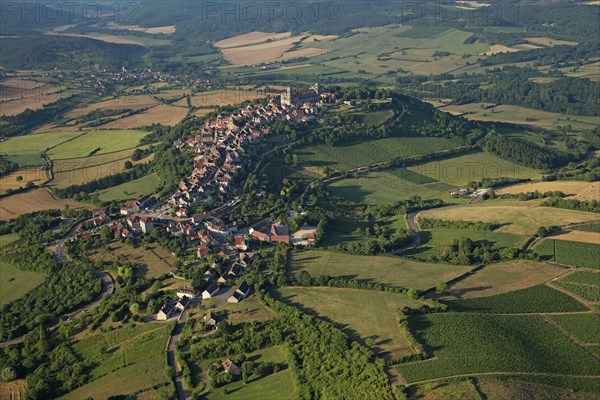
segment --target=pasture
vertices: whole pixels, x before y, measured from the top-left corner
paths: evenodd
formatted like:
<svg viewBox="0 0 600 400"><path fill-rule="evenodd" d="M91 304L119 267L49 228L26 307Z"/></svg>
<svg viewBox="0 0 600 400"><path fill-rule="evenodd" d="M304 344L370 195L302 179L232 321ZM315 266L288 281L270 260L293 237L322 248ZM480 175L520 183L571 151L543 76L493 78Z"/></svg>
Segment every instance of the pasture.
<svg viewBox="0 0 600 400"><path fill-rule="evenodd" d="M319 316L334 323L348 334L351 339L363 342L369 338L374 339L373 349L381 355L391 358L411 354L413 351L409 342L399 325L399 310L406 306L413 308L419 308L423 303L401 294L355 289L328 288L322 287L301 288L287 287L278 290L284 301L299 307L305 311Z"/></svg>
<svg viewBox="0 0 600 400"><path fill-rule="evenodd" d="M1 261L0 262L0 308L5 305L19 298L32 289L42 283L45 279L45 274L29 271L22 270L11 264ZM2 239L2 245L6 245L6 241L3 234Z"/></svg>
<svg viewBox="0 0 600 400"><path fill-rule="evenodd" d="M110 253L97 253L91 258L98 259L103 259L107 261L117 262L120 257L125 257L135 268L135 275L148 278L155 278L170 272L175 261L175 257L170 253L157 244L150 244L137 247L132 246L119 242L114 242L109 245Z"/></svg>
<svg viewBox="0 0 600 400"><path fill-rule="evenodd" d="M349 178L336 181L328 186L331 193L343 199L349 200L358 203L373 204L377 205L393 203L403 199L407 199L413 196L418 196L424 199L435 199L440 198L450 202L454 200L446 190L442 191L436 186L431 187L426 184L421 184L415 183L403 178L408 176L405 169L394 169L390 170L373 172L362 174L355 178Z"/></svg>
<svg viewBox="0 0 600 400"><path fill-rule="evenodd" d="M98 196L101 201L106 202L132 199L146 195L150 195L154 194L160 182L160 179L154 172L141 178L137 179L106 189L98 191Z"/></svg>
<svg viewBox="0 0 600 400"><path fill-rule="evenodd" d="M448 290L449 295L459 298L470 298L494 295L525 288L537 285L548 281L559 276L566 271L562 268L548 264L531 261L520 260L500 263L495 263L487 265L482 269L451 285Z"/></svg>
<svg viewBox="0 0 600 400"><path fill-rule="evenodd" d="M600 216L594 213L539 206L539 201L535 200L529 201L514 201L485 201L478 204L457 206L452 208L427 210L420 213L423 217L437 219L475 221L479 221L497 223L503 225L494 232L505 233L511 233L517 235L533 235L540 226L561 226L594 221L600 221Z"/></svg>
<svg viewBox="0 0 600 400"><path fill-rule="evenodd" d="M538 182L527 182L506 187L496 191L497 195L508 194L515 194L539 191L541 193L553 191L559 191L564 193L569 198L573 198L582 201L586 201L598 199L600 195L600 182L570 181L549 181L547 182L542 181Z"/></svg>
<svg viewBox="0 0 600 400"><path fill-rule="evenodd" d="M53 159L62 159L79 158L95 154L104 154L128 149L132 149L137 146L142 138L148 134L148 132L139 130L96 130L87 132L68 141L66 141L54 147L48 152L48 156Z"/></svg>
<svg viewBox="0 0 600 400"><path fill-rule="evenodd" d="M210 390L205 397L207 400L230 399L242 400L251 399L278 400L294 399L295 386L293 374L289 367L278 372L258 379L253 379L249 383L245 384L241 381L234 382L218 388ZM259 363L268 362L281 364L287 362L281 345L246 354L248 359Z"/></svg>
<svg viewBox="0 0 600 400"><path fill-rule="evenodd" d="M252 296L239 303L226 303L213 310L212 307L205 307L211 311L222 312L226 312L228 322L235 324L254 321L266 321L274 318L278 315L266 307L258 300L256 296Z"/></svg>
<svg viewBox="0 0 600 400"><path fill-rule="evenodd" d="M32 134L21 136L13 137L0 143L0 154L5 155L8 159L26 167L40 166L45 164L40 155L40 153L74 139L82 134L82 132L54 132L50 133Z"/></svg>
<svg viewBox="0 0 600 400"><path fill-rule="evenodd" d="M55 199L48 190L44 188L38 188L32 190L8 196L0 199L0 220L9 220L17 217L20 215L37 211L56 209L63 210L67 205L71 208L78 208L85 207L85 205L70 199Z"/></svg>
<svg viewBox="0 0 600 400"><path fill-rule="evenodd" d="M408 167L408 169L419 174L427 176L437 181L442 182L457 187L464 186L473 181L479 181L483 178L494 178L501 177L537 179L541 176L539 171L526 167L521 166L489 153L482 152L478 152L429 162Z"/></svg>
<svg viewBox="0 0 600 400"><path fill-rule="evenodd" d="M470 120L503 122L515 124L524 125L551 130L555 130L559 126L571 125L572 128L579 131L592 128L598 124L598 118L591 116L568 115L550 112L512 105L500 105L494 106L489 103L468 103L470 104L444 106L438 109L456 115L461 115ZM540 139L537 144L541 144Z"/></svg>
<svg viewBox="0 0 600 400"><path fill-rule="evenodd" d="M439 313L409 317L410 323L426 346L433 351L434 359L422 362L402 364L397 367L408 383L424 380L440 378L463 374L477 375L477 373L496 372L546 373L572 375L596 375L600 373L600 363L575 345L539 316Z"/></svg>
<svg viewBox="0 0 600 400"><path fill-rule="evenodd" d="M406 253L407 256L425 261L430 261L435 257L440 257L447 247L452 244L455 239L468 238L477 243L492 244L496 247L501 249L520 246L519 245L527 239L526 236L509 233L494 231L481 231L466 229L432 229L420 232L421 238L421 243L416 249L410 250Z"/></svg>
<svg viewBox="0 0 600 400"><path fill-rule="evenodd" d="M292 272L297 273L304 270L314 277L323 275L345 279L354 279L362 282L377 283L385 285L424 290L435 286L440 282L446 282L470 270L470 267L416 262L405 258L378 256L362 256L323 251L309 250L311 251L294 252L292 259Z"/></svg>

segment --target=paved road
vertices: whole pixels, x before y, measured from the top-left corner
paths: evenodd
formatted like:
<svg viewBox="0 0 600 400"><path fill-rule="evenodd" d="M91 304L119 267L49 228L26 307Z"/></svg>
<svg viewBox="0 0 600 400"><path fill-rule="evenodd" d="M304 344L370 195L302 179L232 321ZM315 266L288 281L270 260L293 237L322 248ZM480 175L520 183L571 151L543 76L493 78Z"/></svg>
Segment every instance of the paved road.
<svg viewBox="0 0 600 400"><path fill-rule="evenodd" d="M196 298L191 300L187 308L182 313L176 325L173 330L169 339L167 354L169 366L175 371L175 383L177 394L179 400L187 400L187 396L184 385L180 366L177 362L176 357L177 345L186 322L187 322L191 308L197 304L198 299Z"/></svg>
<svg viewBox="0 0 600 400"><path fill-rule="evenodd" d="M110 275L102 271L94 269L92 272L96 278L102 279L102 286L100 295L92 302L76 310L58 317L58 320L68 318L68 321L78 318L96 308L104 300L110 297L114 291L114 283ZM47 248L53 251L57 260L63 264L69 263L70 261L64 251L64 245L66 240L74 235L77 230L85 221L81 221L73 226L65 236L63 239L56 241L54 245ZM24 339L24 335L7 341L0 342L0 348L22 343ZM59 322L56 322L46 327L47 331L52 331L58 327Z"/></svg>

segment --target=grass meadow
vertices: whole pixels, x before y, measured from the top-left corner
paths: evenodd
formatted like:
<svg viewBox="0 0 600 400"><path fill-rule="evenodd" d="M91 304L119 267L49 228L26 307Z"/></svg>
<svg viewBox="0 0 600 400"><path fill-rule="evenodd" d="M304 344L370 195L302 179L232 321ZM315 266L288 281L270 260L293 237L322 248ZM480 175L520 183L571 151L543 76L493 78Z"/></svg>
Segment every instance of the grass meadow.
<svg viewBox="0 0 600 400"><path fill-rule="evenodd" d="M149 195L154 194L160 182L160 178L154 173L153 173L140 178L106 189L98 191L99 199L104 202L117 201L132 199L145 195Z"/></svg>
<svg viewBox="0 0 600 400"><path fill-rule="evenodd" d="M1 307L19 298L29 291L42 283L45 279L45 274L29 271L22 270L11 264L1 261L0 262L0 307Z"/></svg>
<svg viewBox="0 0 600 400"><path fill-rule="evenodd" d="M459 298L470 298L494 295L537 285L548 281L564 273L565 269L559 267L554 265L531 261L523 261L519 260L499 263L490 264L461 280L451 285L448 291L449 295Z"/></svg>
<svg viewBox="0 0 600 400"><path fill-rule="evenodd" d="M322 287L300 288L286 287L279 290L280 294L286 302L293 304L310 313L315 314L332 322L345 331L354 340L364 341L369 338L374 340L373 348L380 354L390 357L395 357L413 353L411 346L399 325L398 316L401 309L406 306L417 309L423 303L401 294L355 289L349 289Z"/></svg>
<svg viewBox="0 0 600 400"><path fill-rule="evenodd" d="M378 256L361 256L323 251L310 250L293 253L292 273L297 273L303 270L307 272L313 277L323 275L367 282L407 288L412 287L423 290L436 286L439 282L448 281L470 270L470 267L416 262L405 258Z"/></svg>
<svg viewBox="0 0 600 400"><path fill-rule="evenodd" d="M251 380L247 385L240 381L231 383L219 388L213 389L204 396L208 400L229 399L242 400L251 399L280 400L293 399L295 390L294 378L292 372L289 367L278 372L259 379ZM276 346L247 354L247 359L257 362L272 362L281 364L286 362L282 346Z"/></svg>

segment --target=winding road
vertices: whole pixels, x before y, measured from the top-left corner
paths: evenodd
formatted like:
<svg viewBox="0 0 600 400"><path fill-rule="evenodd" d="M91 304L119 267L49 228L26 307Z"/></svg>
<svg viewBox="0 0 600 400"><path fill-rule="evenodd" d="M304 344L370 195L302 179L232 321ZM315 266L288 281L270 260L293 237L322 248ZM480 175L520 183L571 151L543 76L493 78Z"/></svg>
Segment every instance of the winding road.
<svg viewBox="0 0 600 400"><path fill-rule="evenodd" d="M94 276L102 281L101 293L91 302L75 310L61 316L57 318L57 321L46 327L49 332L57 328L61 320L66 319L67 322L80 317L94 309L104 300L110 297L114 291L114 283L110 275L94 268L91 272ZM53 251L58 261L63 264L68 264L70 261L64 251L64 245L67 239L73 236L86 220L76 223L63 238L56 241L53 246L48 246L49 250ZM6 341L0 343L0 348L2 348L22 343L25 335Z"/></svg>

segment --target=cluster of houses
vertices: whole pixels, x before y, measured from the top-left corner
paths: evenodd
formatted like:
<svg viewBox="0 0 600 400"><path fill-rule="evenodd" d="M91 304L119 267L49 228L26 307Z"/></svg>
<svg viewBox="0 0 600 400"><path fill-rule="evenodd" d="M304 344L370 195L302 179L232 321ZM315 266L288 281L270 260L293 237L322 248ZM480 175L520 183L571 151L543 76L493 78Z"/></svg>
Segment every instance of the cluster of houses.
<svg viewBox="0 0 600 400"><path fill-rule="evenodd" d="M278 98L273 96L266 105L249 105L229 115L219 114L216 119L207 121L202 130L192 137L175 141L174 146L181 151L191 149L194 153L194 168L189 178L181 180L178 191L173 194L169 202L182 207L187 207L202 201L208 203L216 201L223 201L235 178L246 167L245 156L251 151L250 145L261 141L270 131L269 125L282 118L290 122L307 121L313 118L317 114L319 105L334 104L336 100L334 93L322 92L319 84L315 84L308 91L296 92L290 88Z"/></svg>
<svg viewBox="0 0 600 400"><path fill-rule="evenodd" d="M169 299L161 308L158 312L156 316L156 320L160 321L164 321L169 319L180 315L185 309L189 303L191 299L197 296L197 292L193 287L189 286L182 286L176 290L177 299Z"/></svg>
<svg viewBox="0 0 600 400"><path fill-rule="evenodd" d="M286 243L290 243L290 236L288 227L282 224L276 223L269 219L261 221L249 229L249 235L253 238L257 239L264 242L275 243L283 242Z"/></svg>

